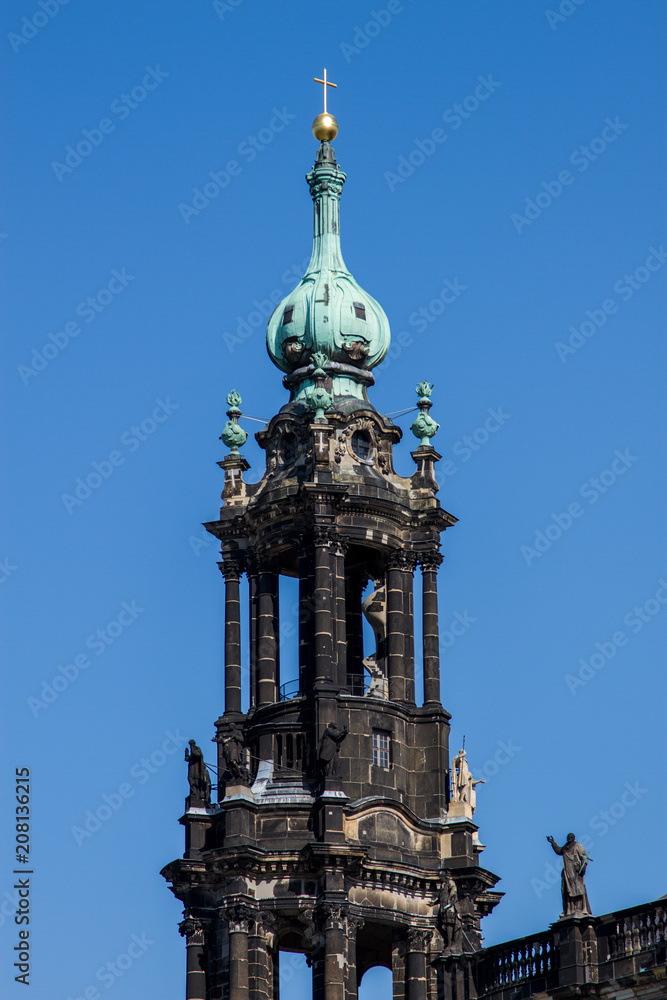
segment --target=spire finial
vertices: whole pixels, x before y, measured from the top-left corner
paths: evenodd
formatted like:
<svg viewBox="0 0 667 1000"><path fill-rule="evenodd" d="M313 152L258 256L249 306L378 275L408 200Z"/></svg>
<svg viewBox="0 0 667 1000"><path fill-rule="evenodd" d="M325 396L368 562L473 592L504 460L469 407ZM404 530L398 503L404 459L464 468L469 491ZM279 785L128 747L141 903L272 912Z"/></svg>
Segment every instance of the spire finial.
<svg viewBox="0 0 667 1000"><path fill-rule="evenodd" d="M430 447L430 440L436 433L440 426L430 417L429 413L432 403L430 398L433 389L433 385L424 379L416 387L416 392L419 398L417 405L420 412L411 427L411 431L416 437L420 439L420 447Z"/></svg>
<svg viewBox="0 0 667 1000"><path fill-rule="evenodd" d="M322 79L318 78L313 78L314 82L323 84L323 112L316 117L312 126L312 130L315 137L321 142L325 141L329 142L335 138L339 130L338 122L334 116L328 113L327 106L327 86L336 88L338 85L327 80L327 70L324 68Z"/></svg>

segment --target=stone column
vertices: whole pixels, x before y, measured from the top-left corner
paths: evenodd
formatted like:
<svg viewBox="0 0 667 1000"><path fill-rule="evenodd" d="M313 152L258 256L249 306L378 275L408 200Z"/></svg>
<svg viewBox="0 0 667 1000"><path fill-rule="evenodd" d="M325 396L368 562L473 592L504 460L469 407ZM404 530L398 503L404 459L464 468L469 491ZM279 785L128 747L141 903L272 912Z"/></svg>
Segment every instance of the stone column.
<svg viewBox="0 0 667 1000"><path fill-rule="evenodd" d="M255 707L257 703L257 697L258 677L257 673L258 641L258 563L256 555L251 552L246 555L246 569L249 587L249 658L250 680L250 708Z"/></svg>
<svg viewBox="0 0 667 1000"><path fill-rule="evenodd" d="M300 693L309 691L313 680L311 656L311 642L314 624L313 567L312 561L313 557L312 547L306 542L302 542L299 546L299 667Z"/></svg>
<svg viewBox="0 0 667 1000"><path fill-rule="evenodd" d="M438 551L433 551L421 556L423 592L423 664L424 686L424 703L440 702L439 622L437 587L437 572L443 557Z"/></svg>
<svg viewBox="0 0 667 1000"><path fill-rule="evenodd" d="M276 940L276 915L271 911L260 911L254 924L253 932L250 937L250 1000L278 1000L274 982L277 965Z"/></svg>
<svg viewBox="0 0 667 1000"><path fill-rule="evenodd" d="M241 675L241 632L240 609L240 582L241 568L238 560L226 559L219 564L225 579L225 713L241 713L242 684Z"/></svg>
<svg viewBox="0 0 667 1000"><path fill-rule="evenodd" d="M415 693L415 655L414 632L414 573L417 563L416 557L412 553L408 553L406 561L406 571L404 577L405 642L406 699L412 703L416 702Z"/></svg>
<svg viewBox="0 0 667 1000"><path fill-rule="evenodd" d="M426 948L431 936L431 931L420 928L413 928L408 930L407 937L406 980L406 1000L423 1000L427 995L426 954Z"/></svg>
<svg viewBox="0 0 667 1000"><path fill-rule="evenodd" d="M228 923L229 943L229 981L230 987L229 1000L249 1000L249 971L248 938L250 927L253 922L253 911L242 903L227 908L222 911L222 918Z"/></svg>
<svg viewBox="0 0 667 1000"><path fill-rule="evenodd" d="M331 544L331 532L327 526L316 526L314 532L314 600L315 604L314 625L314 682L333 681L333 607L332 584L333 580L332 565L333 560Z"/></svg>
<svg viewBox="0 0 667 1000"><path fill-rule="evenodd" d="M399 928L395 928L392 933L392 941L391 962L393 982L393 1000L406 1000L406 945L405 940Z"/></svg>
<svg viewBox="0 0 667 1000"><path fill-rule="evenodd" d="M358 932L364 923L364 918L356 915L347 915L347 951L346 1000L358 1000L357 944L357 936Z"/></svg>
<svg viewBox="0 0 667 1000"><path fill-rule="evenodd" d="M333 652L334 656L336 683L342 689L347 689L347 646L346 601L345 556L349 544L337 534L333 538L333 567L332 590L334 599L333 606L335 621L335 640Z"/></svg>
<svg viewBox="0 0 667 1000"><path fill-rule="evenodd" d="M393 701L414 701L414 672L410 670L409 645L409 634L412 629L412 621L410 613L410 589L412 585L412 572L410 556L402 550L394 550L386 557L387 573L387 671L389 686L389 699Z"/></svg>
<svg viewBox="0 0 667 1000"><path fill-rule="evenodd" d="M272 564L264 564L260 570L258 582L257 613L257 707L273 703L277 700L279 682L279 653L278 634L279 612L278 602L279 584L279 576Z"/></svg>
<svg viewBox="0 0 667 1000"><path fill-rule="evenodd" d="M206 1000L205 941L205 922L187 917L179 926L179 933L186 938L186 1000Z"/></svg>
<svg viewBox="0 0 667 1000"><path fill-rule="evenodd" d="M325 902L318 907L318 915L322 932L321 938L322 942L314 964L314 986L313 995L316 1000L347 1000L345 986L346 974L345 970L346 956L345 916L342 904Z"/></svg>

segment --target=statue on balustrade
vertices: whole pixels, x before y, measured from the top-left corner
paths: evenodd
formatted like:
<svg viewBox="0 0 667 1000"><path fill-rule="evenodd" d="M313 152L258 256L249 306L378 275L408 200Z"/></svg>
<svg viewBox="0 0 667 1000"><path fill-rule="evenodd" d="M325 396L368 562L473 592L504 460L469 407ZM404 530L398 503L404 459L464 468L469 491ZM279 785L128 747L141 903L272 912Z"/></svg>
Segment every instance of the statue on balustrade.
<svg viewBox="0 0 667 1000"><path fill-rule="evenodd" d="M188 807L206 807L210 805L211 795L211 783L209 773L204 761L202 751L194 740L189 740L189 750L185 749L185 760L188 764L188 780L190 788L190 795L188 799Z"/></svg>
<svg viewBox="0 0 667 1000"><path fill-rule="evenodd" d="M476 798L475 785L485 783L485 779L474 779L470 771L466 757L466 751L462 748L454 758L452 764L452 790L451 801L467 803L474 814L476 806Z"/></svg>
<svg viewBox="0 0 667 1000"><path fill-rule="evenodd" d="M563 907L561 917L591 915L591 910L584 881L584 877L589 858L582 845L576 841L574 833L568 833L566 842L562 847L557 844L552 836L546 837L555 853L563 857L563 867L561 883Z"/></svg>

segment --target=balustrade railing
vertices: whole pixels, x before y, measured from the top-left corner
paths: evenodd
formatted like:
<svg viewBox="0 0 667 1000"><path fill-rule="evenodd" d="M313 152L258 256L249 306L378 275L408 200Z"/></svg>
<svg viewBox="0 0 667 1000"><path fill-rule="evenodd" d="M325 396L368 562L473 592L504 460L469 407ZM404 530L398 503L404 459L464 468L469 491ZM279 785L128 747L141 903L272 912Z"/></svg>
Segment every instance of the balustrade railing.
<svg viewBox="0 0 667 1000"><path fill-rule="evenodd" d="M544 933L487 949L480 961L478 968L478 987L480 994L492 994L497 991L502 993L505 989L517 987L532 980L541 980L545 988L557 982L558 956L552 931Z"/></svg>
<svg viewBox="0 0 667 1000"><path fill-rule="evenodd" d="M665 912L667 905L657 901L620 914L612 914L602 920L598 934L607 938L607 960L612 961L631 956L650 949L667 941L667 924Z"/></svg>

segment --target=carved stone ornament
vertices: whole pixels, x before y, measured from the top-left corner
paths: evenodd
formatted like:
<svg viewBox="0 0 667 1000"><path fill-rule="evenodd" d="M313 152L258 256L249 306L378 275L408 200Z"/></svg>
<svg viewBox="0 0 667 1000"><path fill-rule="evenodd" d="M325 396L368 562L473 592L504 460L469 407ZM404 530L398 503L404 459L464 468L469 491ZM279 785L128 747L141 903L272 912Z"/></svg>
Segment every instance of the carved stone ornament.
<svg viewBox="0 0 667 1000"><path fill-rule="evenodd" d="M252 909L243 903L221 908L220 913L221 918L228 924L229 933L249 933L251 925L254 923L255 915Z"/></svg>
<svg viewBox="0 0 667 1000"><path fill-rule="evenodd" d="M432 930L425 928L410 928L407 933L408 951L424 951L429 943L432 936Z"/></svg>
<svg viewBox="0 0 667 1000"><path fill-rule="evenodd" d="M220 745L222 758L226 772L231 778L232 782L249 786L252 782L252 777L244 759L245 738L242 729L233 722L219 729L217 740Z"/></svg>
<svg viewBox="0 0 667 1000"><path fill-rule="evenodd" d="M277 917L275 913L269 910L261 910L255 920L254 930L257 935L261 937L265 946L270 950L274 950L277 940Z"/></svg>
<svg viewBox="0 0 667 1000"><path fill-rule="evenodd" d="M437 550L435 549L419 555L418 560L424 571L430 571L437 570L442 563L444 558L442 554Z"/></svg>
<svg viewBox="0 0 667 1000"><path fill-rule="evenodd" d="M340 930L345 930L345 925L346 911L343 904L326 901L319 904L316 912L323 930L335 929Z"/></svg>
<svg viewBox="0 0 667 1000"><path fill-rule="evenodd" d="M307 907L298 913L297 919L301 925L304 950L307 957L308 965L312 964L312 958L317 942L317 929L314 918L314 909L311 907Z"/></svg>
<svg viewBox="0 0 667 1000"><path fill-rule="evenodd" d="M369 350L364 341L358 340L347 343L343 343L342 347L352 362L355 363L363 362L369 355Z"/></svg>
<svg viewBox="0 0 667 1000"><path fill-rule="evenodd" d="M413 553L400 549L394 549L389 551L385 557L385 563L387 570L396 569L404 571L414 571L417 564L417 557Z"/></svg>
<svg viewBox="0 0 667 1000"><path fill-rule="evenodd" d="M243 571L242 562L240 558L234 558L226 557L219 564L220 569L225 579L234 580L239 580Z"/></svg>
<svg viewBox="0 0 667 1000"><path fill-rule="evenodd" d="M205 936L207 927L211 921L204 921L195 918L187 917L179 924L179 933L186 938L186 942L188 946L193 945L203 947L205 942Z"/></svg>

